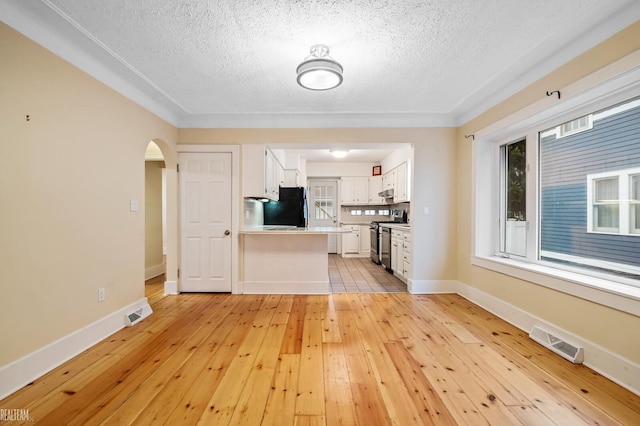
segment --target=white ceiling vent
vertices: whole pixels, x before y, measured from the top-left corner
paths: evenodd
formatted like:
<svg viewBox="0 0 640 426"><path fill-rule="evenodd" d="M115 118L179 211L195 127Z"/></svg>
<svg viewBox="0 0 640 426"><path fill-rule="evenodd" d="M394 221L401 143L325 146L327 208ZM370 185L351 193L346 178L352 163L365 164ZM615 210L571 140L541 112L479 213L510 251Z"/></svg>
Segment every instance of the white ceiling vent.
<svg viewBox="0 0 640 426"><path fill-rule="evenodd" d="M125 314L125 323L128 327L134 325L150 315L153 311L148 303L141 307L129 313Z"/></svg>
<svg viewBox="0 0 640 426"><path fill-rule="evenodd" d="M534 326L529 335L530 338L556 353L575 364L582 364L584 356L583 352L583 348L568 342L561 338L556 336L537 326Z"/></svg>

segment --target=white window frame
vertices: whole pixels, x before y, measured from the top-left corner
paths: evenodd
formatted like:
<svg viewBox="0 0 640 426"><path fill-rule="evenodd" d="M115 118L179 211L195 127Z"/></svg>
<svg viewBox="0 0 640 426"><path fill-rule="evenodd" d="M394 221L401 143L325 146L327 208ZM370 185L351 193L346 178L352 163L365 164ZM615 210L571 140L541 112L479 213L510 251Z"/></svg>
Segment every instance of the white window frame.
<svg viewBox="0 0 640 426"><path fill-rule="evenodd" d="M629 177L629 195L630 193L629 201L630 205L629 206L629 226L630 234L635 235L637 234L640 235L640 221L636 224L634 214L636 209L640 209L640 196L638 199L632 198L631 193L633 189L632 179L636 176L639 180L638 185L640 185L640 174L635 174L631 173Z"/></svg>
<svg viewBox="0 0 640 426"><path fill-rule="evenodd" d="M634 230L631 220L631 206L636 203L632 202L631 197L631 193L632 189L631 184L632 177L640 175L640 168L634 168L587 175L587 232L592 233L618 235L623 235L640 236L640 230ZM618 220L619 226L617 229L611 228L596 228L594 221L594 207L597 203L594 199L594 185L596 181L611 178L618 178L618 198L615 203L606 203L609 204L617 204L619 208L619 215Z"/></svg>
<svg viewBox="0 0 640 426"><path fill-rule="evenodd" d="M500 171L499 183L500 187L499 198L500 211L499 215L500 219L499 234L498 251L502 256L509 257L515 256L520 257L524 256L508 250L508 246L507 235L508 231L507 206L508 201L507 192L507 175L508 171L507 164L507 146L524 141L526 145L527 160L526 161L526 169L527 178L526 187L529 188L529 153L528 155L529 147L526 138L522 137L506 143L499 143ZM529 228L529 223L527 219L525 222L525 243L530 239L527 231ZM533 199L529 200L529 191L527 191L527 198L526 200L527 210L525 214L528 219L528 208L530 201L536 203ZM529 252L529 246L525 250Z"/></svg>
<svg viewBox="0 0 640 426"><path fill-rule="evenodd" d="M538 168L539 133L558 125L640 96L640 52L636 52L593 75L588 76L562 89L562 93L571 93L560 102L551 102L547 97L512 114L485 128L474 132L473 153L473 203L471 264L486 269L582 298L629 313L640 316L640 287L638 281L539 260L539 231L538 227L540 210ZM500 146L523 138L527 139L527 161L528 165L527 188L527 254L523 257L510 256L499 251L500 165Z"/></svg>

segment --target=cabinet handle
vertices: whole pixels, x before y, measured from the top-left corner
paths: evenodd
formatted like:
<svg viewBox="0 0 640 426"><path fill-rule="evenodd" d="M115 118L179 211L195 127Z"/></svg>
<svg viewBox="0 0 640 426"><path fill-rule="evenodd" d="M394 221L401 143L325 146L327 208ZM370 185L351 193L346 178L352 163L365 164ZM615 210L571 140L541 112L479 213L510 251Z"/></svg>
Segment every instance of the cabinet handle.
<svg viewBox="0 0 640 426"><path fill-rule="evenodd" d="M229 230L225 230L224 235L226 236L230 235L230 231Z"/></svg>

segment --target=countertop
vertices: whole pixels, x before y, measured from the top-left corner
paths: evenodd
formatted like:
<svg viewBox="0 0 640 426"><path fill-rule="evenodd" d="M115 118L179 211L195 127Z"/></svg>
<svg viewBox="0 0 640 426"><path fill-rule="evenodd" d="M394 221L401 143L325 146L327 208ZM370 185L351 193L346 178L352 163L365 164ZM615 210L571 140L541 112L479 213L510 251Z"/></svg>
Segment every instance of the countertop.
<svg viewBox="0 0 640 426"><path fill-rule="evenodd" d="M386 227L392 229L406 230L410 230L411 228L410 224L394 223L380 223L379 227Z"/></svg>
<svg viewBox="0 0 640 426"><path fill-rule="evenodd" d="M348 228L334 227L311 227L303 228L294 226L274 225L263 225L261 226L254 226L244 227L239 230L239 234L315 234L336 234L349 233L352 231Z"/></svg>

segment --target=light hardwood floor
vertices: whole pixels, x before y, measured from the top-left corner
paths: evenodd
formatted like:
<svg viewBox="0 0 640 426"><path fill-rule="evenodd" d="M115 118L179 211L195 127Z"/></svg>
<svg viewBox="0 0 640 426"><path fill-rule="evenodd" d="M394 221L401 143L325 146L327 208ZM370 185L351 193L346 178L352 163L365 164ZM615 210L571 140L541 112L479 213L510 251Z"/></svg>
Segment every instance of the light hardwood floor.
<svg viewBox="0 0 640 426"><path fill-rule="evenodd" d="M640 398L583 366L575 366L529 340L526 334L456 295L413 296L407 293L379 294L334 294L327 296L196 294L163 296L162 278L150 281L145 288L155 313L140 323L124 329L0 402L0 408L26 409L37 424L112 424L223 425L227 424L274 425L408 425L427 424L512 425L640 424Z"/></svg>

